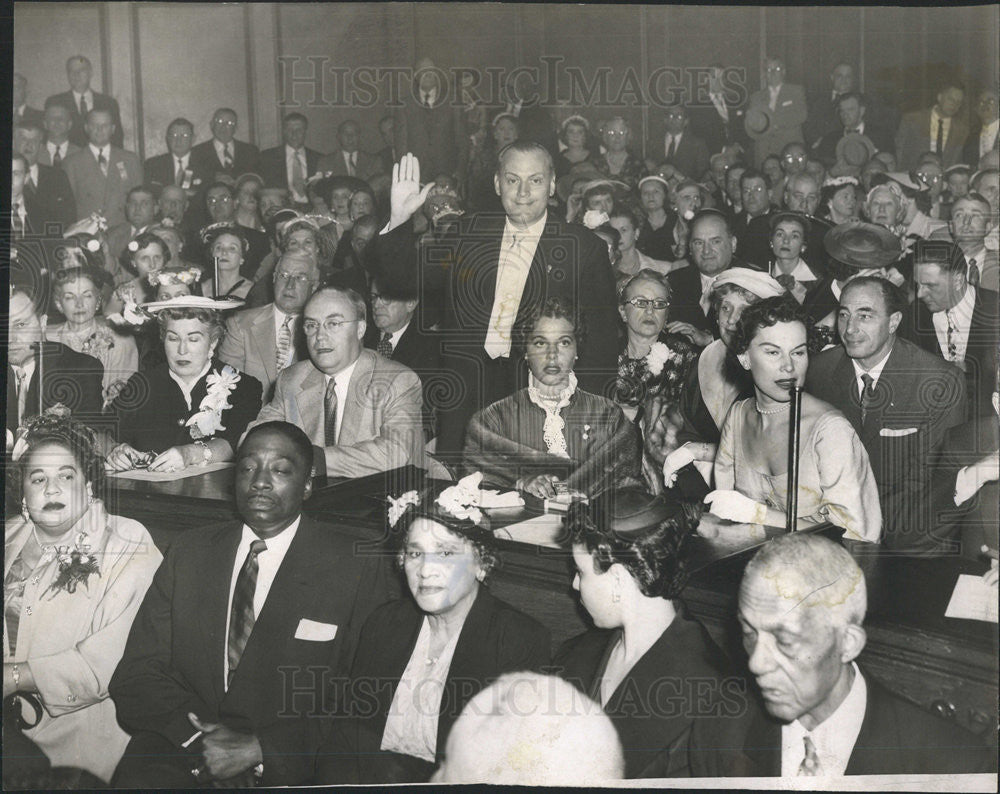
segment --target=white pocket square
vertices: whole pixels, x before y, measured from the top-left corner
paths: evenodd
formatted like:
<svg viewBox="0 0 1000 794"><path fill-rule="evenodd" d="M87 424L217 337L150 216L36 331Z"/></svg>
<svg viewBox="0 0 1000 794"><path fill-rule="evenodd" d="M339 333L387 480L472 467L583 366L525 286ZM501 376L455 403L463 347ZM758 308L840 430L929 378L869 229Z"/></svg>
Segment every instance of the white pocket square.
<svg viewBox="0 0 1000 794"><path fill-rule="evenodd" d="M793 100L787 100L782 102L782 106L788 106L793 104Z"/></svg>
<svg viewBox="0 0 1000 794"><path fill-rule="evenodd" d="M338 629L338 625L319 622L303 618L299 623L295 633L294 638L303 640L321 642L329 641L334 639Z"/></svg>
<svg viewBox="0 0 1000 794"><path fill-rule="evenodd" d="M897 429L891 428L882 428L880 431L880 435L884 437L898 437L910 435L918 432L918 427L911 427L909 428L901 428Z"/></svg>

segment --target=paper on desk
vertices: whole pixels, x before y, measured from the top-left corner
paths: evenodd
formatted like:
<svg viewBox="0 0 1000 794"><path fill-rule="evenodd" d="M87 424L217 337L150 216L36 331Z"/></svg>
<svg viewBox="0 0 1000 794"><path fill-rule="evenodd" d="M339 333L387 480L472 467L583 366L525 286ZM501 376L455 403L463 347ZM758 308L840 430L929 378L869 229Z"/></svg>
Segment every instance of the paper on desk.
<svg viewBox="0 0 1000 794"><path fill-rule="evenodd" d="M963 574L959 577L945 613L946 617L969 619L998 623L998 597L996 589L985 583L982 577Z"/></svg>
<svg viewBox="0 0 1000 794"><path fill-rule="evenodd" d="M555 514L546 514L506 526L495 531L495 535L499 538L535 545L560 548L559 540L564 534L563 519L561 515Z"/></svg>
<svg viewBox="0 0 1000 794"><path fill-rule="evenodd" d="M492 490L480 490L480 496L479 507L486 509L520 507L525 504L523 499L516 490L503 493Z"/></svg>
<svg viewBox="0 0 1000 794"><path fill-rule="evenodd" d="M173 481L233 467L233 462L220 462L203 466L191 466L172 472L150 471L146 469L138 469L120 472L108 472L109 476L136 481L154 482Z"/></svg>

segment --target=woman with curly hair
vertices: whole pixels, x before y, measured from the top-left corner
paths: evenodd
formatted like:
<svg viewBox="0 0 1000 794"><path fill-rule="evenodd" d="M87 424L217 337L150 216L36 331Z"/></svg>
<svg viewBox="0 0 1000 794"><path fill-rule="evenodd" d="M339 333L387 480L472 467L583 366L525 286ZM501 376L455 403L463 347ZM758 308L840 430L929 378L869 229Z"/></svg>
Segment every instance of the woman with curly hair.
<svg viewBox="0 0 1000 794"><path fill-rule="evenodd" d="M361 630L349 680L374 685L368 693L358 688L348 700L351 719L341 726L328 751L321 751L317 782L404 783L427 782L443 754L447 733L467 702L493 679L509 671L538 670L549 661L550 634L541 624L490 594L485 582L499 562L495 540L486 517L478 507L480 475L473 475L454 485L404 493L398 500L390 497L389 524L400 540L397 563L404 574L409 595L375 609Z"/></svg>
<svg viewBox="0 0 1000 794"><path fill-rule="evenodd" d="M205 270L212 275L204 283L203 288L205 295L218 298L230 298L242 300L246 298L253 284L252 280L240 274L249 250L249 241L242 227L237 224L224 223L208 225L202 232L202 238L206 246Z"/></svg>
<svg viewBox="0 0 1000 794"><path fill-rule="evenodd" d="M688 542L697 523L696 510L664 495L655 497L640 489L615 489L588 505L572 504L566 522L576 573L572 584L595 627L563 643L552 662L559 675L600 703L617 728L625 755L625 778L712 776L733 774L737 748L742 747L745 723L756 709L745 696L747 684L730 672L722 654L699 623L685 617L679 600L687 579Z"/></svg>
<svg viewBox="0 0 1000 794"><path fill-rule="evenodd" d="M21 485L21 515L6 523L4 565L4 644L3 689L5 718L4 777L29 756L15 744L24 737L42 751L54 767L75 767L109 781L130 737L118 726L114 704L108 696L108 684L122 653L134 618L162 557L144 527L132 520L107 513L103 499L104 463L95 446L94 432L60 413L51 411L29 421L13 449L15 468L10 473ZM6 729L8 709L20 714L24 735L10 735Z"/></svg>
<svg viewBox="0 0 1000 794"><path fill-rule="evenodd" d="M722 430L714 467L715 489L704 498L715 516L744 525L782 527L786 526L788 448L791 389L804 383L808 364L806 314L788 294L756 302L742 313L731 346L741 366L752 374L755 396L735 402L729 412ZM846 538L877 543L881 537L882 519L876 484L865 448L850 422L831 404L802 392L797 522L800 527L829 522L844 528ZM747 533L746 527L725 527L721 531Z"/></svg>
<svg viewBox="0 0 1000 794"><path fill-rule="evenodd" d="M488 482L504 489L515 488L539 498L553 498L558 488L593 496L621 481L635 482L638 475L638 453L634 433L618 406L607 398L579 389L573 370L584 331L578 310L564 298L550 298L530 317L519 334L521 351L529 369L528 386L474 414L466 429L463 466L466 471L483 471Z"/></svg>
<svg viewBox="0 0 1000 794"><path fill-rule="evenodd" d="M159 236L147 231L141 233L128 243L120 258L120 263L124 271L133 276L130 280L118 285L115 289L105 308L105 316L117 323L142 322L134 316L139 305L150 300L153 294L153 290L149 280L150 275L155 274L171 261L171 254L167 245Z"/></svg>

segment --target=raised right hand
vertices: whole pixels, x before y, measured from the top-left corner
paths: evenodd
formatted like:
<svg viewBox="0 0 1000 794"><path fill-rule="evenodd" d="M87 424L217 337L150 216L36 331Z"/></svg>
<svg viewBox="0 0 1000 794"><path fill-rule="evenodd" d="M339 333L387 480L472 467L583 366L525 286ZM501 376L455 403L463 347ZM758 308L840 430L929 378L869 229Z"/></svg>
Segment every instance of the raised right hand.
<svg viewBox="0 0 1000 794"><path fill-rule="evenodd" d="M403 223L422 207L433 185L433 182L420 189L420 168L418 158L408 152L401 159L399 163L393 165L392 180L390 192L390 218L389 229L395 228Z"/></svg>

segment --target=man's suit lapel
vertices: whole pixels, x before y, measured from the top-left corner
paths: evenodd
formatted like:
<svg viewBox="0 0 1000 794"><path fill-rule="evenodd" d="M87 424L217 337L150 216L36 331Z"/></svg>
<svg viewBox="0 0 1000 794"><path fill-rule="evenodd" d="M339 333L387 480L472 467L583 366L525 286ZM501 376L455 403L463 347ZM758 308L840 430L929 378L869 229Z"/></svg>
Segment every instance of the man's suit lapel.
<svg viewBox="0 0 1000 794"><path fill-rule="evenodd" d="M909 391L914 384L912 368L908 363L910 357L904 345L897 338L876 385L875 396L868 410L861 437L867 448L870 442L876 442L884 425L886 413L894 412L897 400L903 395L912 396Z"/></svg>
<svg viewBox="0 0 1000 794"><path fill-rule="evenodd" d="M277 352L276 339L274 331L274 312L272 307L266 311L261 311L251 325L251 334L258 356L261 360L268 379L273 382L277 376L276 360Z"/></svg>
<svg viewBox="0 0 1000 794"><path fill-rule="evenodd" d="M234 522L220 545L219 553L199 558L200 570L197 576L193 577L199 589L198 602L206 606L198 611L199 623L203 638L201 645L208 661L209 677L216 694L215 702L221 701L225 693L225 672L224 661L227 650L226 630L229 606L229 591L235 566L235 555L241 539L242 523Z"/></svg>
<svg viewBox="0 0 1000 794"><path fill-rule="evenodd" d="M343 411L340 433L337 440L339 444L350 445L355 443L358 439L358 431L367 424L365 415L367 411L374 410L372 405L373 399L369 397L369 385L371 381L375 366L377 354L367 349L363 349L352 374L348 389L347 401Z"/></svg>
<svg viewBox="0 0 1000 794"><path fill-rule="evenodd" d="M856 429L860 435L864 432L860 412L860 397L856 382L856 376L852 360L841 350L840 360L836 365L831 375L829 387L835 390L835 399L831 401L836 405L841 405L845 406L844 414L848 420Z"/></svg>
<svg viewBox="0 0 1000 794"><path fill-rule="evenodd" d="M325 391L325 377L321 371L311 366L299 385L299 389L292 398L295 402L297 414L295 423L299 424L314 443L323 446L324 399Z"/></svg>

